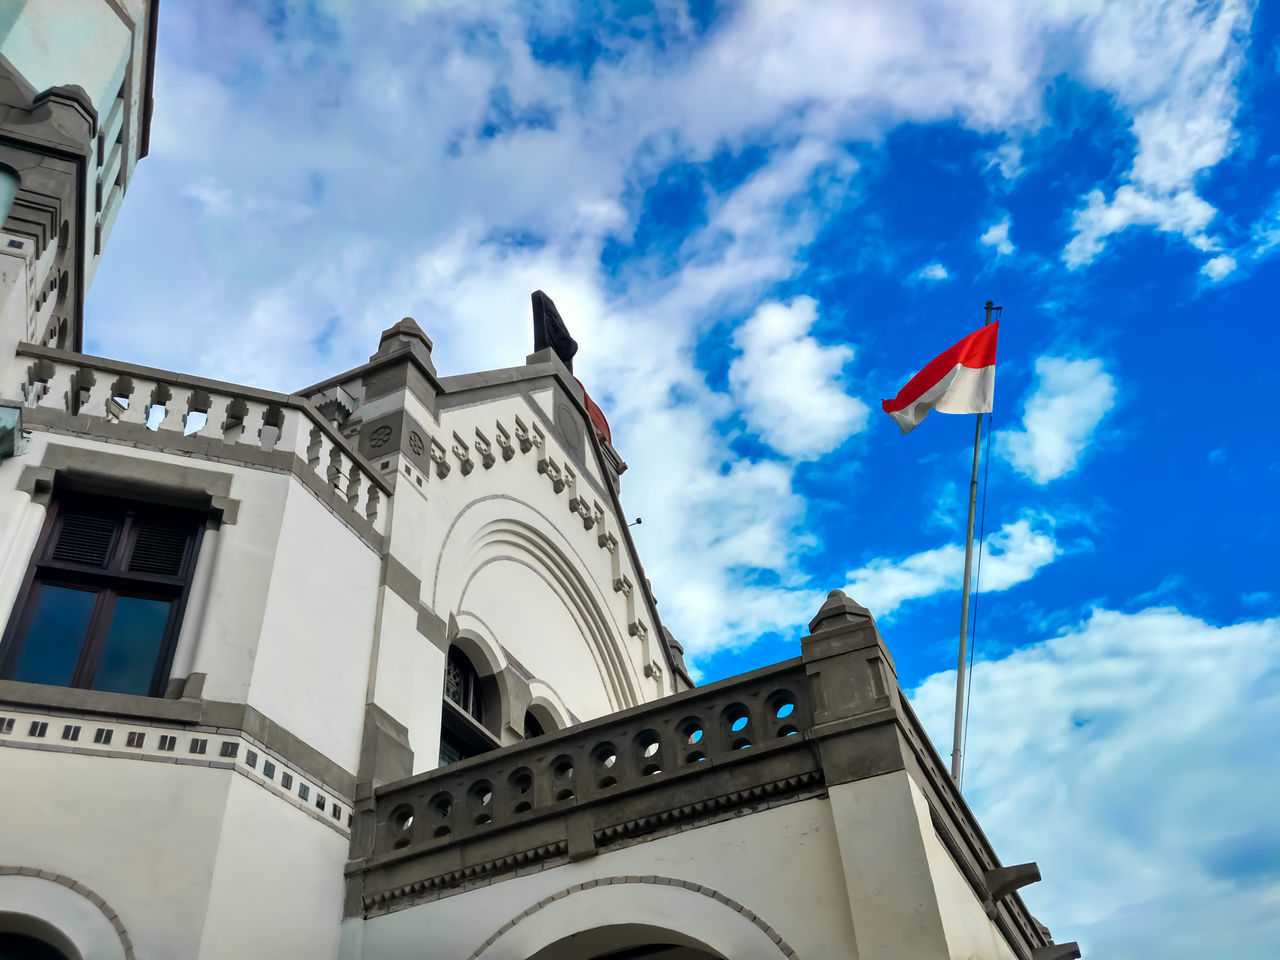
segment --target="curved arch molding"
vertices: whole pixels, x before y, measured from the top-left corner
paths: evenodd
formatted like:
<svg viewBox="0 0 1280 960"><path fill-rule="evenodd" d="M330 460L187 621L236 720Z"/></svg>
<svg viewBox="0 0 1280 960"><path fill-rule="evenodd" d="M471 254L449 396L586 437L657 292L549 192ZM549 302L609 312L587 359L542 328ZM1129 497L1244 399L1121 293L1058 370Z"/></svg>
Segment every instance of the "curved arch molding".
<svg viewBox="0 0 1280 960"><path fill-rule="evenodd" d="M761 948L767 950L766 943L777 949L777 956L795 960L799 960L799 955L772 926L750 909L710 887L679 879L649 875L623 875L589 880L576 884L543 898L506 922L473 951L465 960L481 960L499 940L519 924L548 907L576 894L599 887L627 884L642 884L682 890L708 898L724 906L729 915L736 916L751 923L766 938L759 941ZM541 949L550 944L539 944L532 949ZM629 920L624 916L617 921L625 924ZM575 931L561 931L566 935ZM521 947L528 950L528 944ZM696 932L688 931L697 937Z"/></svg>
<svg viewBox="0 0 1280 960"><path fill-rule="evenodd" d="M0 890L15 878L47 881L63 887L67 892L64 897L74 895L91 904L101 915L103 921L114 934L122 951L116 955L127 960L136 960L133 944L120 917L105 900L90 888L68 876L37 868L0 865ZM21 912L33 916L48 923L72 940L83 955L87 955L83 944L75 940L66 928L65 918L59 917L56 902L58 898L49 896L50 890L39 891L35 898L38 905L35 909L25 909L22 904L4 905L5 912Z"/></svg>
<svg viewBox="0 0 1280 960"><path fill-rule="evenodd" d="M599 674L607 697L614 712L639 703L640 678L626 647L626 634L610 609L610 597L592 571L598 564L589 563L545 514L526 502L502 493L474 499L458 512L445 535L434 563L431 587L431 605L442 617L448 612L463 613L466 595L474 578L487 566L498 561L518 563L537 575L565 609L581 635Z"/></svg>

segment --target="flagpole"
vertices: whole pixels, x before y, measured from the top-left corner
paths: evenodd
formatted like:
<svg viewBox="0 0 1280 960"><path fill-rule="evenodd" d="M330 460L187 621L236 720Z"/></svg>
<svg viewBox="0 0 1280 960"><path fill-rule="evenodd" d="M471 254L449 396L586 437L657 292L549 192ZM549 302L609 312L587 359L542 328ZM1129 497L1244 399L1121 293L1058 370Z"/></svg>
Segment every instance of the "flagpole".
<svg viewBox="0 0 1280 960"><path fill-rule="evenodd" d="M967 533L962 588L962 609L960 631L955 711L951 773L953 780L959 783L962 760L962 742L965 701L964 696L967 652L970 588L981 437L982 413L976 416L974 447L968 509ZM988 300L985 304L985 326L990 324L995 302Z"/></svg>

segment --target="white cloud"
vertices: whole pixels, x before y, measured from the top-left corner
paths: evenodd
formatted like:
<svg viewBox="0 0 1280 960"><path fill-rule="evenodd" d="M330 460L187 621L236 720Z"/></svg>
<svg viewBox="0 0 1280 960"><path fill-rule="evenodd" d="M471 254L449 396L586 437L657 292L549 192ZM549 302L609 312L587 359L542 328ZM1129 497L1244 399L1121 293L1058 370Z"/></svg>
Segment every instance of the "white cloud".
<svg viewBox="0 0 1280 960"><path fill-rule="evenodd" d="M1257 960L1272 957L1280 931L1280 835L1276 828L1274 797L1279 786L1273 732L1280 727L1280 701L1273 678L1280 674L1280 619L1216 626L1169 607L1129 613L1098 609L1072 628L995 661L978 660L973 675L963 789L1005 863L1037 860L1045 881L1020 891L1034 913L1049 923L1056 939L1080 941L1083 955L1120 960L1147 960L1155 943L1162 960L1202 960L1207 957ZM914 693L913 703L943 756L950 755L955 671L930 676Z"/></svg>
<svg viewBox="0 0 1280 960"><path fill-rule="evenodd" d="M1214 282L1219 282L1235 271L1237 267L1237 260L1232 256L1224 254L1212 258L1201 267L1201 273L1210 280Z"/></svg>
<svg viewBox="0 0 1280 960"><path fill-rule="evenodd" d="M986 155L986 162L985 169L996 169L1006 181L1012 182L1019 178L1025 170L1022 162L1023 151L1020 145L1015 142L1007 142Z"/></svg>
<svg viewBox="0 0 1280 960"><path fill-rule="evenodd" d="M1136 0L1102 6L1089 15L1095 33L1084 71L1091 81L1114 95L1119 108L1131 117L1136 149L1126 180L1109 201L1100 188L1090 192L1073 219L1073 236L1061 256L1070 269L1089 263L1104 249L1107 238L1132 226L1149 226L1185 237L1200 249L1209 241L1201 236L1217 211L1195 193L1196 178L1231 154L1237 138L1233 124L1239 105L1236 83L1244 64L1253 4L1243 0L1220 0L1204 3L1193 0Z"/></svg>
<svg viewBox="0 0 1280 960"><path fill-rule="evenodd" d="M868 608L877 617L889 617L904 603L954 591L958 595L962 584L964 544L949 544L901 558L879 558L847 574L846 593ZM1032 578L1038 570L1052 562L1061 552L1050 530L1038 530L1028 517L1005 525L987 538L982 563L982 578L978 588L984 593L1005 591Z"/></svg>
<svg viewBox="0 0 1280 960"><path fill-rule="evenodd" d="M1126 184L1118 189L1110 202L1100 190L1093 190L1086 196L1086 205L1074 213L1073 228L1076 234L1063 250L1063 261L1072 269L1090 263L1104 249L1106 238L1134 226L1150 226L1162 232L1178 234L1192 241L1201 250L1212 242L1202 234L1216 215L1216 210L1191 190L1186 189L1167 194L1156 194Z"/></svg>
<svg viewBox="0 0 1280 960"><path fill-rule="evenodd" d="M949 278L949 274L945 266L938 262L932 262L922 267L912 275L912 279L917 281L936 282L942 281Z"/></svg>
<svg viewBox="0 0 1280 960"><path fill-rule="evenodd" d="M1098 358L1076 359L1042 356L1035 361L1036 387L1024 405L1022 428L998 432L995 439L997 452L1017 470L1039 485L1068 474L1075 469L1097 426L1116 403L1116 383Z"/></svg>
<svg viewBox="0 0 1280 960"><path fill-rule="evenodd" d="M528 348L527 293L540 286L557 298L582 346L579 370L608 410L631 469L626 478L627 508L646 516L638 533L669 623L694 656L804 622L816 607L798 558L809 540L793 464L753 463L738 456L716 430L750 394L709 390L694 358L703 337L777 296L776 286L801 275L807 247L860 186L850 144L874 143L900 123L955 123L1009 142L995 152L1002 175L1014 176L1021 157L1013 145L1043 122L1046 81L1066 73L1089 89L1128 90L1123 109L1155 108L1166 95L1148 78L1168 76L1199 42L1200 13L1180 0L1162 7L1161 30L1111 7L990 0L966 3L756 4L734 6L703 34L681 8L659 5L627 31L598 37L609 53L587 68L537 60L530 38L568 36L581 27L574 4L538 9L499 2L420 3L398 8L330 0L271 20L251 7L180 6L167 14L160 37L152 150L135 177L87 307L89 349L143 363L288 390L364 360L389 322L414 314L433 337L440 369L455 372L518 363ZM661 255L637 254L609 272L600 263L604 246L634 239L646 190L663 170L757 150L768 160L741 184L703 191L705 221ZM861 412L851 397L824 411L814 435L778 442L803 457L835 441L835 422L856 429ZM843 350L802 333L790 342L792 361L836 394L829 361ZM172 336L172 304L199 320ZM670 496L670 477L681 476L686 496ZM1185 83L1168 85L1167 98L1185 99ZM1143 68L1113 76L1120 59ZM756 407L750 416L780 438Z"/></svg>
<svg viewBox="0 0 1280 960"><path fill-rule="evenodd" d="M1009 237L1011 218L1006 213L1001 220L989 226L980 238L980 243L986 246L995 248L998 255L1005 256L1014 254L1015 248Z"/></svg>
<svg viewBox="0 0 1280 960"><path fill-rule="evenodd" d="M797 297L785 304L773 302L763 304L734 334L734 345L742 352L729 367L729 384L750 428L779 453L798 459L813 459L831 451L849 437L865 429L870 409L863 401L847 394L842 372L855 353L846 345L825 346L808 334L817 319L817 303L811 297Z"/></svg>

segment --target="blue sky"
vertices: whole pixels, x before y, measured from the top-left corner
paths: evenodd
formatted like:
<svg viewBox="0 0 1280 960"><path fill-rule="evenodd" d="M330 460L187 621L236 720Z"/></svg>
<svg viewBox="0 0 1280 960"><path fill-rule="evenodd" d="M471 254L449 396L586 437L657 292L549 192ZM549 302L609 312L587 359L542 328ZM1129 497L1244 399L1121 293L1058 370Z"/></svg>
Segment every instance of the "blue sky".
<svg viewBox="0 0 1280 960"><path fill-rule="evenodd" d="M972 418L935 415L905 438L877 406L930 358L979 325L986 298L1003 305L965 791L1006 861L1039 860L1046 881L1025 894L1034 912L1094 958L1271 958L1280 939L1280 763L1280 569L1275 558L1280 457L1272 414L1280 397L1266 360L1278 347L1273 295L1280 270L1280 9L1230 0L879 2L848 4L353 2L205 4L168 0L162 5L152 152L139 168L87 305L87 351L268 387L293 390L367 358L381 329L410 314L431 334L442 373L519 364L529 349L528 292L548 290L582 346L576 370L609 415L628 471L623 496L665 619L707 681L797 654L799 633L829 588L842 587L876 613L906 688L947 755Z"/></svg>

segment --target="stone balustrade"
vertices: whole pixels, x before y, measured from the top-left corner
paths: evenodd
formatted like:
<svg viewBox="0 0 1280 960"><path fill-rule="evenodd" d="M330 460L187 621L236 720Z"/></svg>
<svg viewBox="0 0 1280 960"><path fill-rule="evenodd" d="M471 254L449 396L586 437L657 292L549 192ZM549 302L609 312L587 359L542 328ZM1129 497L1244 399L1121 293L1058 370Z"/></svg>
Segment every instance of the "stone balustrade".
<svg viewBox="0 0 1280 960"><path fill-rule="evenodd" d="M363 908L377 910L381 904L462 884L467 879L512 871L548 860L576 859L639 837L747 805L780 800L821 785L816 755L805 739L814 715L803 663L795 660L492 752L384 787L356 817L356 847L364 846L366 855L350 872L362 874Z"/></svg>
<svg viewBox="0 0 1280 960"><path fill-rule="evenodd" d="M798 744L812 717L803 667L798 661L747 676L751 679L677 696L463 762L403 782L377 795L374 856L402 853L409 856L494 831L664 783L692 772L734 764L747 758Z"/></svg>
<svg viewBox="0 0 1280 960"><path fill-rule="evenodd" d="M290 468L325 494L334 506L378 534L385 533L385 500L391 489L307 399L30 344L18 346L13 366L3 386L3 395L22 400L28 422L95 435L152 433L161 448L256 465Z"/></svg>
<svg viewBox="0 0 1280 960"><path fill-rule="evenodd" d="M1003 868L898 685L892 659L868 610L834 590L812 621L799 658L678 694L393 783L357 785L346 915L372 917L482 885L611 852L629 844L824 795L839 785L907 770L928 804L932 828L1019 960L1031 960L1049 942L1013 888L999 882L1011 870Z"/></svg>

